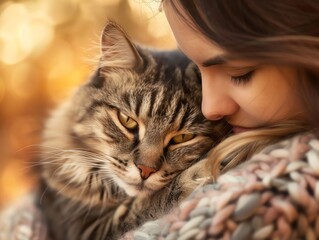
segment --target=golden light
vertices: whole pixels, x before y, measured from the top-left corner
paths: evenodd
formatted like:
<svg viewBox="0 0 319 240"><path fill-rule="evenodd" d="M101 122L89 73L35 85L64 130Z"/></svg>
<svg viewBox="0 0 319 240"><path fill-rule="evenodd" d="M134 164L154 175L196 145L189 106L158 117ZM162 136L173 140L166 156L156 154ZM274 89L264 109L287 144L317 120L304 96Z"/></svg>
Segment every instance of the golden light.
<svg viewBox="0 0 319 240"><path fill-rule="evenodd" d="M47 69L46 75L49 81L53 81L56 79L60 78L76 68L75 64L75 57L73 49L71 44L64 40L64 39L59 38L55 40L55 45L49 50L48 55L50 56L45 64L46 66L45 65L46 71Z"/></svg>
<svg viewBox="0 0 319 240"><path fill-rule="evenodd" d="M83 68L79 68L75 71L72 71L68 72L64 75L60 76L60 78L56 78L48 81L46 87L46 91L48 96L52 102L56 104L60 102L68 96L74 91L75 87L80 85L82 82L86 81L85 77L83 77L87 74L88 70L86 67L81 67Z"/></svg>
<svg viewBox="0 0 319 240"><path fill-rule="evenodd" d="M18 39L20 48L27 52L32 53L32 55L38 55L42 53L51 43L54 37L54 29L52 24L48 18L37 16L39 17L32 17L26 18L24 23L20 25Z"/></svg>
<svg viewBox="0 0 319 240"><path fill-rule="evenodd" d="M35 180L29 177L30 176L26 177L27 167L28 169L28 167L22 164L21 161L15 160L16 159L11 159L13 163L6 165L2 171L2 175L0 175L0 179L1 191L4 198L3 201L8 202L15 199L25 193L31 188L34 181Z"/></svg>
<svg viewBox="0 0 319 240"><path fill-rule="evenodd" d="M60 25L69 21L75 18L77 14L79 0L41 0L43 1L39 1L38 10L48 16L54 25Z"/></svg>
<svg viewBox="0 0 319 240"><path fill-rule="evenodd" d="M135 0L133 1L129 1L130 6L135 13L137 19L140 19L140 23L145 26L144 31L147 31L148 35L152 36L153 40L152 40L151 44L154 45L154 41L157 47L169 49L176 48L176 44L165 15L163 11L162 12L160 8L161 0Z"/></svg>
<svg viewBox="0 0 319 240"><path fill-rule="evenodd" d="M25 62L19 64L14 67L14 71L11 71L8 77L6 83L7 81L8 90L18 98L23 98L25 99L34 95L35 94L38 87L38 80L36 76L31 76L34 74L33 71L32 64Z"/></svg>
<svg viewBox="0 0 319 240"><path fill-rule="evenodd" d="M132 8L132 10L140 14L142 14L143 18L153 17L156 14L160 12L160 1L152 0L132 0L134 1L129 1L129 4Z"/></svg>
<svg viewBox="0 0 319 240"><path fill-rule="evenodd" d="M3 99L6 91L6 86L3 79L1 78L1 74L0 77L0 104Z"/></svg>
<svg viewBox="0 0 319 240"><path fill-rule="evenodd" d="M118 22L128 33L134 41L151 47L170 48L175 47L175 42L163 12L159 11L160 0L15 0L5 0L0 2L0 160L0 207L5 203L17 197L27 191L32 183L26 175L20 172L27 162L36 157L36 152L31 151L28 146L40 143L41 129L50 110L72 92L76 87L85 82L95 68L100 50L99 42L100 34L106 19L112 19Z"/></svg>
<svg viewBox="0 0 319 240"><path fill-rule="evenodd" d="M171 31L169 27L169 25L163 12L158 12L153 18L151 22L150 20L147 29L147 31L151 34L156 38L162 38L167 37L172 40L173 38L172 32ZM156 31L153 30L156 29Z"/></svg>
<svg viewBox="0 0 319 240"><path fill-rule="evenodd" d="M119 4L121 0L92 0L92 2L94 2L99 5L114 5Z"/></svg>
<svg viewBox="0 0 319 240"><path fill-rule="evenodd" d="M49 18L42 14L39 14L30 6L20 3L10 3L5 7L0 16L0 39L1 43L0 50L0 58L3 63L10 65L18 63L25 59L31 54L39 54L49 46L53 39L54 35L54 31L52 23Z"/></svg>
<svg viewBox="0 0 319 240"><path fill-rule="evenodd" d="M38 119L33 116L24 115L18 117L12 121L10 125L8 127L9 133L7 141L9 142L12 149L13 150L12 155L16 156L20 154L23 155L27 155L26 153L30 150L34 149L33 143L34 144L35 144L37 139L39 136L38 134L41 128L41 126L39 123L39 119Z"/></svg>
<svg viewBox="0 0 319 240"><path fill-rule="evenodd" d="M22 4L16 3L9 3L6 7L2 12L0 16L0 35L1 39L0 52L0 59L3 63L8 64L14 64L19 62L26 58L30 52L22 47L19 43L19 34L21 27L23 23L28 17L28 12L26 6Z"/></svg>

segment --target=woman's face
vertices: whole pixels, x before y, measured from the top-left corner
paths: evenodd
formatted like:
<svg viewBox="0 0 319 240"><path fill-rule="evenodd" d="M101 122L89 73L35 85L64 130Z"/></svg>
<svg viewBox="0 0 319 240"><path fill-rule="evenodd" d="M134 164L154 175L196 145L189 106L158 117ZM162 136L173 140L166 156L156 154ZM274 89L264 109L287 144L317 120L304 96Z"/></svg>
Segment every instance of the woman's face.
<svg viewBox="0 0 319 240"><path fill-rule="evenodd" d="M180 18L173 8L167 4L164 4L164 9L168 20L174 34L179 47L199 68L202 76L202 91L203 95L202 104L202 111L206 118L213 120L224 118L232 125L235 133L241 132L256 128L265 126L285 120L291 120L302 119L304 115L300 98L297 92L297 70L291 67L260 64L256 62L240 61L225 62L222 57L224 53L222 49L208 40L200 33L192 28Z"/></svg>

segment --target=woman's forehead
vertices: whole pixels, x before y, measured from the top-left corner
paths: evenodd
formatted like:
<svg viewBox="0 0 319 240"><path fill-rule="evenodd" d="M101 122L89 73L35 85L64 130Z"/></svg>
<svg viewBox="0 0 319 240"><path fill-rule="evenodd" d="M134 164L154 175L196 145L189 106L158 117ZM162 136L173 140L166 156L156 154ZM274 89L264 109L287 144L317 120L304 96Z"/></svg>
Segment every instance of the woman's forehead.
<svg viewBox="0 0 319 240"><path fill-rule="evenodd" d="M211 41L206 38L200 31L196 29L188 23L188 19L185 19L178 14L172 7L165 8L165 13L174 35L179 49L183 52L197 64L203 63L209 59L214 58L223 54L223 50L218 46Z"/></svg>

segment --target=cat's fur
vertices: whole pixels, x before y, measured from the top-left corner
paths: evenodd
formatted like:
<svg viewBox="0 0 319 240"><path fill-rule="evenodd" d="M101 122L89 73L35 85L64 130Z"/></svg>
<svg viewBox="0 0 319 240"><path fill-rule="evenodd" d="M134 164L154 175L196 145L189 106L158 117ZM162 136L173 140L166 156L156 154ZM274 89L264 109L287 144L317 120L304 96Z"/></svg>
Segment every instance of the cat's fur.
<svg viewBox="0 0 319 240"><path fill-rule="evenodd" d="M223 125L205 119L200 111L201 97L200 78L195 66L183 55L178 51L166 52L149 51L134 45L120 28L110 21L105 28L102 37L102 55L99 67L88 83L80 87L73 96L55 111L47 123L43 138L43 145L41 159L43 185L40 193L42 205L54 240L75 240L114 239L129 230L148 220L156 218L170 209L194 187L194 175L198 169L194 168L189 172L183 171L204 158L206 154L221 137ZM120 119L121 113L130 117L129 122L136 126L130 129L124 126ZM177 144L173 138L181 134L190 140ZM182 141L180 137L177 142Z"/></svg>

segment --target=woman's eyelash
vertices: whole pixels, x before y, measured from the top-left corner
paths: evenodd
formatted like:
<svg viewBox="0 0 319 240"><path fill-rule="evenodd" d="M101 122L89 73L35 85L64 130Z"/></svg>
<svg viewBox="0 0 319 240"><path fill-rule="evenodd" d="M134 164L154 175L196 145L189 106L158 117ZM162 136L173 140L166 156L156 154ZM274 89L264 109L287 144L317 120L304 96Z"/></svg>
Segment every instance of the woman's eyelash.
<svg viewBox="0 0 319 240"><path fill-rule="evenodd" d="M248 83L251 79L252 76L254 72L254 70L251 71L243 75L237 76L231 76L231 81L232 79L233 83L237 85L244 84Z"/></svg>

